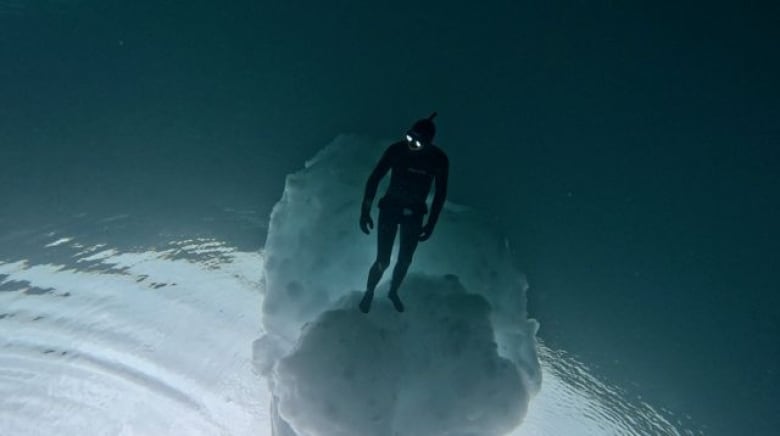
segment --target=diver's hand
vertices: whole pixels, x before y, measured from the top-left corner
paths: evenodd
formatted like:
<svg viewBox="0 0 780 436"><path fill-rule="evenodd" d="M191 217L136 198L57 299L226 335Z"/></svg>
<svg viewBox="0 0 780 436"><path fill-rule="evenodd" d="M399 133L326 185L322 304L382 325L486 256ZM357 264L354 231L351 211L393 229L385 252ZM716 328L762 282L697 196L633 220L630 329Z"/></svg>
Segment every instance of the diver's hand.
<svg viewBox="0 0 780 436"><path fill-rule="evenodd" d="M362 231L366 234L370 234L370 229L373 229L374 225L374 223L370 215L370 213L366 212L367 213L362 213L360 219L360 227Z"/></svg>
<svg viewBox="0 0 780 436"><path fill-rule="evenodd" d="M433 228L434 226L430 223L426 223L422 228L419 237L419 241L424 241L428 240L431 236L433 232Z"/></svg>

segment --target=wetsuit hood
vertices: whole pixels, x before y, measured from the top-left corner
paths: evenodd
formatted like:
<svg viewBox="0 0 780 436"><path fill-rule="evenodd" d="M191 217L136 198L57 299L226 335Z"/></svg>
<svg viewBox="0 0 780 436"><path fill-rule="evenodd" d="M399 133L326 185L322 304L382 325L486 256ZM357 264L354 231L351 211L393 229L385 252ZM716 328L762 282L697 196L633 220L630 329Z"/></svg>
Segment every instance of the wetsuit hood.
<svg viewBox="0 0 780 436"><path fill-rule="evenodd" d="M421 148L425 145L431 145L436 132L436 127L433 120L438 113L434 112L427 118L421 119L415 122L409 130L407 131L406 138L409 143L416 145L412 148Z"/></svg>

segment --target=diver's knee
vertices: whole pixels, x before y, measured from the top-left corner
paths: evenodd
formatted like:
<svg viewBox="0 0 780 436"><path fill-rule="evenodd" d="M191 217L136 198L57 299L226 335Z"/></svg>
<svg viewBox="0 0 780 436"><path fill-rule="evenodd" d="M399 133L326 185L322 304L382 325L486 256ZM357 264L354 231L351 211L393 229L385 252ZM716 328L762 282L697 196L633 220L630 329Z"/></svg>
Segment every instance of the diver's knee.
<svg viewBox="0 0 780 436"><path fill-rule="evenodd" d="M387 268L389 262L388 262L384 260L378 260L374 263L373 268L376 270L381 271L385 271Z"/></svg>

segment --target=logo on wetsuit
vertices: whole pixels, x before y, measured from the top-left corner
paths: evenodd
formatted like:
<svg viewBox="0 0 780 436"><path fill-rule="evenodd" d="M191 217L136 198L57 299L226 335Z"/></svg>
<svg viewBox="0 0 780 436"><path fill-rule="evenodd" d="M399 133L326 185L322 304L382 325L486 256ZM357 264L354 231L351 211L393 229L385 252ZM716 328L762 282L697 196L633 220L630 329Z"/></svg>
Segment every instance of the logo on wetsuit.
<svg viewBox="0 0 780 436"><path fill-rule="evenodd" d="M417 174L426 175L430 175L427 171L415 168L410 167L406 169L410 172L412 172Z"/></svg>

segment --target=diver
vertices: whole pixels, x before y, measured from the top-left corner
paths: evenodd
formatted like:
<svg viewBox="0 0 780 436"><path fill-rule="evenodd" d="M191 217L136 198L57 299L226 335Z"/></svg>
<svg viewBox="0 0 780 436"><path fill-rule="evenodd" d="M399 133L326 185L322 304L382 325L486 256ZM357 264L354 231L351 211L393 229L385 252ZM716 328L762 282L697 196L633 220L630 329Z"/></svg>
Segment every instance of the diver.
<svg viewBox="0 0 780 436"><path fill-rule="evenodd" d="M398 312L404 312L404 306L398 296L398 290L408 270L419 241L426 241L432 235L446 198L449 166L448 158L442 150L432 143L436 129L433 119L436 115L436 111L427 118L419 120L407 131L405 139L388 146L366 183L359 223L362 231L367 235L374 226L370 213L379 182L391 170L390 184L385 194L378 203L379 212L377 234L377 257L369 271L366 290L358 308L365 313L369 312L375 289L389 263L395 238L400 227L400 249L393 273L388 297ZM429 215L426 200L435 181L435 191ZM428 214L427 222L423 225L423 219Z"/></svg>

